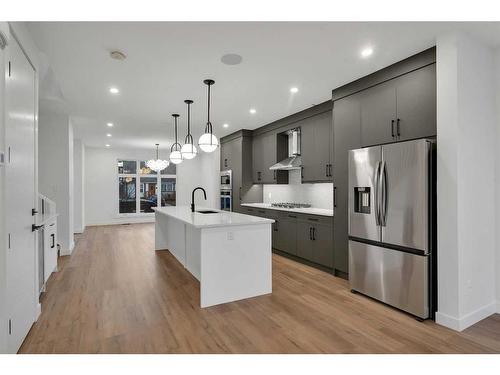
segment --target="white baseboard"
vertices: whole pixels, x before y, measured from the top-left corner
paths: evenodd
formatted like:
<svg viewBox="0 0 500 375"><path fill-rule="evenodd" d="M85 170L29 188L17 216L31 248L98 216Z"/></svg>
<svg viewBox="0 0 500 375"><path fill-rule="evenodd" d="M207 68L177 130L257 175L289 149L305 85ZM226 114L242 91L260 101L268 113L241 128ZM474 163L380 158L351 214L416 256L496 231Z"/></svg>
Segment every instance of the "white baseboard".
<svg viewBox="0 0 500 375"><path fill-rule="evenodd" d="M468 314L467 314L460 318L453 317L449 315L439 312L436 313L436 323L457 331L462 331L478 322L499 311L499 303L493 302L489 304Z"/></svg>
<svg viewBox="0 0 500 375"><path fill-rule="evenodd" d="M98 222L87 223L86 226L97 226L116 225L127 224L148 223L154 223L155 219L154 215L153 217L135 218L126 218L114 219L106 221Z"/></svg>

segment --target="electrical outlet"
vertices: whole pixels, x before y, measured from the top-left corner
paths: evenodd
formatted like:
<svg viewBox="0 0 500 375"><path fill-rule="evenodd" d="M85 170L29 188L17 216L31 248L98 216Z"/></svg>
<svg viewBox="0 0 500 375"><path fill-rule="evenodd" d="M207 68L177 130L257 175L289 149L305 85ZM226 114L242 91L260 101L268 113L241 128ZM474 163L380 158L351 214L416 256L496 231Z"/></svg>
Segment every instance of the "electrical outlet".
<svg viewBox="0 0 500 375"><path fill-rule="evenodd" d="M227 235L227 239L230 240L234 240L234 233L232 232L228 232Z"/></svg>

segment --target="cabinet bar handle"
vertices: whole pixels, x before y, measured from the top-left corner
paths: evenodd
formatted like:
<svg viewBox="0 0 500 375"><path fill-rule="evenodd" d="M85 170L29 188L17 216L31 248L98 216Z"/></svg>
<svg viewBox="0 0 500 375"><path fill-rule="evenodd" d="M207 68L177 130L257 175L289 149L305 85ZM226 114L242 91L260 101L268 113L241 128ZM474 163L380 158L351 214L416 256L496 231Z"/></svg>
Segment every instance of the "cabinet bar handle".
<svg viewBox="0 0 500 375"><path fill-rule="evenodd" d="M391 120L391 134L393 138L395 137L394 130L394 120Z"/></svg>
<svg viewBox="0 0 500 375"><path fill-rule="evenodd" d="M317 229L313 227L312 230L312 240L316 240L315 233L315 229Z"/></svg>
<svg viewBox="0 0 500 375"><path fill-rule="evenodd" d="M309 239L312 240L312 227L310 227L309 230Z"/></svg>
<svg viewBox="0 0 500 375"><path fill-rule="evenodd" d="M336 189L338 188L334 187L334 194L333 199L334 207L337 207L337 203L335 202L337 202L336 197Z"/></svg>
<svg viewBox="0 0 500 375"><path fill-rule="evenodd" d="M51 248L54 248L55 246L55 234L51 234L51 239L52 241Z"/></svg>
<svg viewBox="0 0 500 375"><path fill-rule="evenodd" d="M400 120L398 117L397 122L397 127L396 125L397 131L397 135L399 138L400 134Z"/></svg>
<svg viewBox="0 0 500 375"><path fill-rule="evenodd" d="M325 177L328 177L328 164L326 164L325 167Z"/></svg>

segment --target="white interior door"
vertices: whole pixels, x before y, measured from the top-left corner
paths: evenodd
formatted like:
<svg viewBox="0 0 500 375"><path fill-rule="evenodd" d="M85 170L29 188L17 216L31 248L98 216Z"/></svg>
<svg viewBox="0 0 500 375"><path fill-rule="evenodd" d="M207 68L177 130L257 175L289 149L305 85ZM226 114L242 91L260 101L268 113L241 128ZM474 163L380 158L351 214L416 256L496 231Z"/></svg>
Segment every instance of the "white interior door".
<svg viewBox="0 0 500 375"><path fill-rule="evenodd" d="M37 299L36 239L31 227L34 221L31 211L36 206L35 193L35 86L35 71L16 41L12 38L8 48L10 65L7 69L6 80L6 139L7 155L6 176L6 227L8 235L7 266L7 312L10 319L9 327L8 346L9 352L17 352L36 317Z"/></svg>

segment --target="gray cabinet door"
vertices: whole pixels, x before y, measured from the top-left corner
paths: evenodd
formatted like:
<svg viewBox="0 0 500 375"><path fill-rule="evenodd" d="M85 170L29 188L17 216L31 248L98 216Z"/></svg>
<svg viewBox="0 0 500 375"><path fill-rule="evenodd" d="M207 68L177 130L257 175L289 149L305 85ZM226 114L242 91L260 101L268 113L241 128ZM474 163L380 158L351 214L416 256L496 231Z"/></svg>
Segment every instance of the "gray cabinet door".
<svg viewBox="0 0 500 375"><path fill-rule="evenodd" d="M314 262L313 254L313 250L312 231L313 227L310 223L298 221L297 226L297 256L303 258L312 262Z"/></svg>
<svg viewBox="0 0 500 375"><path fill-rule="evenodd" d="M436 135L436 65L432 64L402 76L396 79L397 116L397 130L398 140L406 140L434 136Z"/></svg>
<svg viewBox="0 0 500 375"><path fill-rule="evenodd" d="M334 261L335 269L345 273L348 273L348 152L352 149L356 149L361 147L361 109L360 94L355 94L334 102L333 114L334 132L334 158L333 162L334 166L334 232L333 236L334 244Z"/></svg>
<svg viewBox="0 0 500 375"><path fill-rule="evenodd" d="M316 182L331 181L332 179L330 172L331 154L330 156L331 144L332 122L332 112L328 111L309 118L303 121L301 127L301 153L303 166L302 173L302 182Z"/></svg>
<svg viewBox="0 0 500 375"><path fill-rule="evenodd" d="M273 237L275 233L277 234L276 243L275 243L273 238L273 244L276 244L275 248L277 249L293 255L297 255L297 220L292 218L283 217L279 217L277 220L277 231L278 232L273 232Z"/></svg>
<svg viewBox="0 0 500 375"><path fill-rule="evenodd" d="M392 142L396 140L396 126L395 122L396 116L396 88L394 80L391 80L365 90L359 93L361 108L361 138L363 147L388 143Z"/></svg>
<svg viewBox="0 0 500 375"><path fill-rule="evenodd" d="M334 253L333 242L333 229L331 226L321 225L313 225L313 244L312 261L318 264L331 268L333 268Z"/></svg>
<svg viewBox="0 0 500 375"><path fill-rule="evenodd" d="M265 184L271 184L276 183L275 173L268 168L276 163L276 149L277 145L276 140L276 132L268 132L254 137L253 142L253 179L254 183Z"/></svg>

